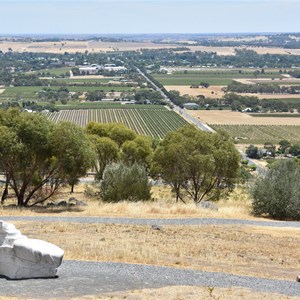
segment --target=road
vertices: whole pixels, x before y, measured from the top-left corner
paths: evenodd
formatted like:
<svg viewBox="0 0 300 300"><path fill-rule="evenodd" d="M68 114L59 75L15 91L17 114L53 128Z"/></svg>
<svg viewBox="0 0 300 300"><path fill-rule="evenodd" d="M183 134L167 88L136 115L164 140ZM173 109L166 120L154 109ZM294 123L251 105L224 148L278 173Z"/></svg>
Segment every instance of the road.
<svg viewBox="0 0 300 300"><path fill-rule="evenodd" d="M178 106L174 105L174 104L162 90L151 80L138 68L137 69L138 73L142 76L162 95L166 102L172 105L173 106L173 110L179 114L184 118L201 130L204 131L210 132L214 132L216 131L209 126L208 125L201 122L197 119L189 114L188 114L186 110L181 108ZM254 165L256 166L256 170L259 175L264 176L266 173L266 169L256 163L247 157L245 153L239 150L240 154L241 155L243 160L247 160L249 161L248 165Z"/></svg>

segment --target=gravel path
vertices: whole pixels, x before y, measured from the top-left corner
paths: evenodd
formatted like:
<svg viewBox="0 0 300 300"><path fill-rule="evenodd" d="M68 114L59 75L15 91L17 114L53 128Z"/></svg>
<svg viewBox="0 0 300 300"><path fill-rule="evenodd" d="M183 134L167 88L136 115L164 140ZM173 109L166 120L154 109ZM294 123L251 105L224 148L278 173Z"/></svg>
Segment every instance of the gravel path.
<svg viewBox="0 0 300 300"><path fill-rule="evenodd" d="M252 220L230 219L208 218L193 218L171 219L148 219L138 218L98 217L75 217L53 216L0 216L0 220L7 221L26 221L57 222L87 223L110 224L115 224L138 225L151 225L155 224L160 225L243 225L273 227L283 227L300 228L300 222L278 221L258 221Z"/></svg>
<svg viewBox="0 0 300 300"><path fill-rule="evenodd" d="M62 299L62 298L79 297L86 295L99 295L103 293L148 288L156 288L168 286L178 286L182 285L191 286L232 287L250 288L257 291L277 293L292 296L300 295L300 284L296 282L280 280L265 279L245 276L230 275L224 273L206 272L165 267L160 267L119 263L104 263L77 261L64 261L58 272L58 278L45 280L46 279L10 280L0 277L0 296L30 297L42 299L49 299L50 297Z"/></svg>
<svg viewBox="0 0 300 300"><path fill-rule="evenodd" d="M45 279L13 280L8 280L4 278L0 278L0 296L23 297L29 297L41 299L49 299L50 297L62 299L63 298L78 297L86 295L99 295L103 293L148 288L156 288L168 286L177 286L181 285L192 286L235 287L249 288L256 291L278 293L290 296L300 296L300 284L295 281L278 280L234 275L216 272L204 272L195 270L121 263L106 263L79 261L64 261L58 272L58 278L46 280ZM205 225L209 224L226 225L243 225L262 226L285 227L300 227L300 222L276 222L230 219L204 218L182 219L144 219L122 218L82 217L44 216L37 216L33 217L25 216L1 216L0 219L7 221L22 221L63 222L92 223L120 224L139 225Z"/></svg>

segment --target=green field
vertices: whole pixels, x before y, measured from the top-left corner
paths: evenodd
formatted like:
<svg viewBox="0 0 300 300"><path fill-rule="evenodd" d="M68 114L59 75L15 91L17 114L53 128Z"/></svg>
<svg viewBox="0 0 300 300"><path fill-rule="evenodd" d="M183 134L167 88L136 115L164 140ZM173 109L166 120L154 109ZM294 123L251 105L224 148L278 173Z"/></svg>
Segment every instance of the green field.
<svg viewBox="0 0 300 300"><path fill-rule="evenodd" d="M79 110L62 110L58 112L52 112L44 113L47 118L55 122L68 121L76 124L84 128L89 122L93 121L103 123L123 123L139 134L159 138L164 138L166 134L188 124L187 122L176 113L161 106L161 109L101 109Z"/></svg>
<svg viewBox="0 0 300 300"><path fill-rule="evenodd" d="M176 72L172 74L153 74L153 77L163 85L193 85L200 84L200 82L206 82L212 85L229 85L232 81L234 79L240 78L244 78L255 79L253 73L240 73L236 70L231 71L190 71L186 74L183 72ZM280 74L272 73L268 73L264 74L260 74L257 78L281 78Z"/></svg>
<svg viewBox="0 0 300 300"><path fill-rule="evenodd" d="M142 104L122 104L118 102L106 102L102 101L104 102L69 102L66 105L58 104L54 107L60 110L69 110L88 109L113 109L111 108L126 109L164 109L164 107L160 105ZM43 106L44 105L48 103L42 102Z"/></svg>
<svg viewBox="0 0 300 300"><path fill-rule="evenodd" d="M210 126L217 131L219 130L223 130L229 133L236 142L242 144L263 144L269 142L274 144L278 144L282 140L286 139L292 143L296 143L300 141L300 126L295 126L279 125L277 126L265 125L211 125Z"/></svg>
<svg viewBox="0 0 300 300"><path fill-rule="evenodd" d="M280 101L284 103L295 104L300 103L300 95L299 98L282 98L266 99L261 99L264 100L273 100ZM256 94L252 94L255 96L256 96Z"/></svg>
<svg viewBox="0 0 300 300"><path fill-rule="evenodd" d="M20 99L29 100L33 100L38 98L38 92L44 88L49 88L45 86L22 86L20 87L10 87L6 88L4 92L0 94L0 100L11 100ZM123 86L69 86L66 88L68 88L70 92L85 92L98 90L102 90L106 92L114 91L118 92L127 91L133 90L134 88ZM58 90L61 86L51 86L50 88L54 90Z"/></svg>
<svg viewBox="0 0 300 300"><path fill-rule="evenodd" d="M99 83L106 84L110 81L113 81L113 78L79 78L73 77L71 78L54 78L55 81L62 83L70 84L81 83L79 84L86 83L86 84L93 83L91 84ZM118 82L117 83L118 85Z"/></svg>
<svg viewBox="0 0 300 300"><path fill-rule="evenodd" d="M270 117L275 118L273 117L277 118L275 117L282 118L300 118L300 113L276 113L278 114L274 113L257 113L255 114L249 114L250 116L255 117Z"/></svg>

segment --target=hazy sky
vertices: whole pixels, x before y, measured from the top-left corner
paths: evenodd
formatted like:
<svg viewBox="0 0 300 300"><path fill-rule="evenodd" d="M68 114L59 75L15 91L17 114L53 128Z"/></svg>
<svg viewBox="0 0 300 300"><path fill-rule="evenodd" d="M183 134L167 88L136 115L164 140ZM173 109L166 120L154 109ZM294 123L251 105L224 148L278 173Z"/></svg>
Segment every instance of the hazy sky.
<svg viewBox="0 0 300 300"><path fill-rule="evenodd" d="M212 33L235 32L300 32L300 22L299 18L300 8L300 0L179 0L137 0L133 1L123 0L79 0L75 1L67 0L62 1L56 0L0 0L0 34L23 33L122 33Z"/></svg>

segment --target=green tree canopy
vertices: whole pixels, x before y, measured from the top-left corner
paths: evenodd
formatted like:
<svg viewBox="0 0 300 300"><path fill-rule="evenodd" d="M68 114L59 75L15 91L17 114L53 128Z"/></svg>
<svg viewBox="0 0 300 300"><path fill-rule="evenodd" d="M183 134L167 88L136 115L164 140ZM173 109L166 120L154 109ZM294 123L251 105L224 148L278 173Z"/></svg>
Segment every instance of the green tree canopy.
<svg viewBox="0 0 300 300"><path fill-rule="evenodd" d="M210 133L198 130L192 126L187 126L167 135L165 139L157 149L154 155L154 163L155 169L161 173L162 178L171 184L176 193L176 197L182 199L181 189L193 199L195 203L199 203L204 199L218 199L222 192L227 192L232 186L238 174L240 157L231 140L226 133Z"/></svg>
<svg viewBox="0 0 300 300"><path fill-rule="evenodd" d="M150 165L153 152L152 147L152 143L151 138L146 137L142 136L137 136L134 140L130 141L126 141L122 146L122 158L124 162L130 165L137 163L144 166L145 167L149 167Z"/></svg>
<svg viewBox="0 0 300 300"><path fill-rule="evenodd" d="M7 183L12 189L17 199L18 206L32 206L43 202L53 195L63 183L67 182L74 185L78 177L85 174L87 165L82 159L90 155L83 133L75 125L67 124L62 124L56 125L49 121L41 115L35 114L22 113L15 111L1 112L0 113L0 170L6 174Z"/></svg>
<svg viewBox="0 0 300 300"><path fill-rule="evenodd" d="M97 180L101 180L103 175L104 170L107 165L117 161L119 160L120 152L119 148L116 142L115 142L111 139L107 137L100 137L95 135L91 135L90 138L95 150L96 155L96 159L94 163L94 166L96 170L96 178Z"/></svg>

